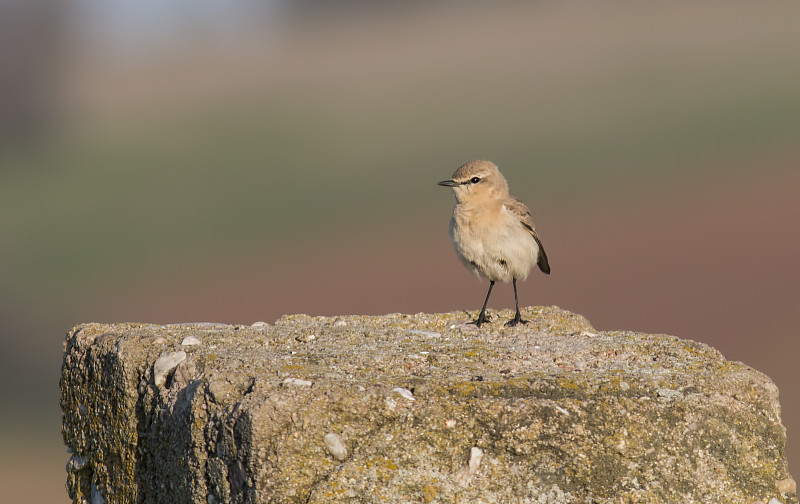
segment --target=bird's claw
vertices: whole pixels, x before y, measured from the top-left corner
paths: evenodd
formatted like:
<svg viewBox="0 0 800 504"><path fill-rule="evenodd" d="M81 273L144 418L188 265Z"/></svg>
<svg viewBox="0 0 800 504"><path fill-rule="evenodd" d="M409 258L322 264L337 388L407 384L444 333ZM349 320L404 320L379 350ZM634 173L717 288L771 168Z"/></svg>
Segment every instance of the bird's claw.
<svg viewBox="0 0 800 504"><path fill-rule="evenodd" d="M492 318L484 313L481 313L476 320L473 321L468 324L475 325L476 327L480 327L483 324L487 322Z"/></svg>
<svg viewBox="0 0 800 504"><path fill-rule="evenodd" d="M518 325L518 324L522 324L524 325L528 324L528 321L521 318L521 317L518 313L512 320L508 321L505 325L507 327L514 327Z"/></svg>

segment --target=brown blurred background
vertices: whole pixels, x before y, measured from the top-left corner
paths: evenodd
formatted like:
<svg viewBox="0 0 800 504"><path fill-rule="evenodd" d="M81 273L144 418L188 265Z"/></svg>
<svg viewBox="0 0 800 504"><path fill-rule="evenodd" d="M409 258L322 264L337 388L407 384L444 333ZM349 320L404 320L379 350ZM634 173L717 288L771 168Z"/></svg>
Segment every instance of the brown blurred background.
<svg viewBox="0 0 800 504"><path fill-rule="evenodd" d="M550 277L536 274L520 286L523 305L556 305L586 315L598 329L627 329L670 334L705 342L769 375L780 386L791 471L800 467L800 427L797 311L800 249L800 3L792 0L696 2L575 1L522 3L233 0L9 0L0 5L0 443L0 487L8 501L67 502L57 389L64 333L83 321L212 322L271 322L285 313L329 314L477 310L486 291L457 261L446 233L453 195L436 184L468 159L487 158L500 165L515 194L531 206L554 271ZM511 287L501 285L492 300L493 309L513 306Z"/></svg>

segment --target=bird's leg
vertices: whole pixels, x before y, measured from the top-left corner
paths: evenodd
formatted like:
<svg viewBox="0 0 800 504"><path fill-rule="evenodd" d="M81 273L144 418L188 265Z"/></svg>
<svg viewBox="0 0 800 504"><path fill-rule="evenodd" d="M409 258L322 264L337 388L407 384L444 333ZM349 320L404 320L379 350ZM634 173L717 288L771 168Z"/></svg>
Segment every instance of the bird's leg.
<svg viewBox="0 0 800 504"><path fill-rule="evenodd" d="M513 284L515 299L515 305L516 311L514 319L506 323L506 326L513 327L520 323L525 324L529 323L521 318L521 314L519 308L518 297L517 292L516 279L513 279Z"/></svg>
<svg viewBox="0 0 800 504"><path fill-rule="evenodd" d="M486 312L486 308L493 286L495 283L494 281L490 281L490 285L487 294L486 298L481 311L478 317L475 321L471 322L471 324L475 324L478 328L487 321Z"/></svg>

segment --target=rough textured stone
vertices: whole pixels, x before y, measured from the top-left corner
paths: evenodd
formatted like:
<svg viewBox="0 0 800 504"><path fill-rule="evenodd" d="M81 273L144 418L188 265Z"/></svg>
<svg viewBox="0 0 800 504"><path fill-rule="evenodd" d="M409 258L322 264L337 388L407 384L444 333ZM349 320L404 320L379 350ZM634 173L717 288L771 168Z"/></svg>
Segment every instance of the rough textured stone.
<svg viewBox="0 0 800 504"><path fill-rule="evenodd" d="M64 440L74 455L67 467L69 492L75 502L106 502L237 503L437 502L580 503L748 503L776 499L783 503L797 503L784 455L785 431L781 424L777 389L766 376L740 363L728 361L707 345L663 335L595 331L583 317L553 307L524 309L529 325L506 329L507 310L479 329L465 324L465 313L335 317L284 316L273 325L235 326L212 324L153 325L143 324L82 324L67 334L61 384ZM180 346L187 336L198 339L197 344Z"/></svg>

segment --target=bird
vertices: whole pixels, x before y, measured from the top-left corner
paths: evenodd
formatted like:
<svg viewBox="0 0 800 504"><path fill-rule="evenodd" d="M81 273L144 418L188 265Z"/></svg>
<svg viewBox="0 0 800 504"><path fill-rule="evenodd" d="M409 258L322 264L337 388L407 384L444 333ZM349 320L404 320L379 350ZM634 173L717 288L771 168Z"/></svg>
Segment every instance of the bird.
<svg viewBox="0 0 800 504"><path fill-rule="evenodd" d="M495 164L485 160L475 160L462 165L453 174L450 180L438 181L438 185L452 188L456 202L450 222L449 233L457 256L466 269L479 278L489 280L489 288L482 308L476 320L469 323L479 327L487 321L486 307L495 282L513 282L516 310L514 318L505 324L511 327L527 323L520 314L516 280L525 280L533 267L537 266L544 274L551 274L547 256L539 236L536 231L529 207L509 193L508 183Z"/></svg>

